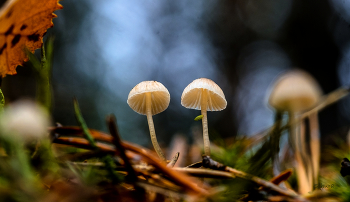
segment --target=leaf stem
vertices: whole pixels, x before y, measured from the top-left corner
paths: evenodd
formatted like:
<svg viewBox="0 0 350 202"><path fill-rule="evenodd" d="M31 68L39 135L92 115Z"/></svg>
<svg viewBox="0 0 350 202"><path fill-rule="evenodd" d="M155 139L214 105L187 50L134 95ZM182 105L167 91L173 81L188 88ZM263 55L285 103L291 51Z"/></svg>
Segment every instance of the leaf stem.
<svg viewBox="0 0 350 202"><path fill-rule="evenodd" d="M74 105L75 115L77 120L83 131L85 137L93 148L96 149L98 149L98 147L97 147L94 139L90 133L90 132L86 124L84 119L83 118L81 113L80 110L78 102L76 98L75 97L73 101Z"/></svg>
<svg viewBox="0 0 350 202"><path fill-rule="evenodd" d="M52 94L51 79L52 59L53 53L52 55L53 49L53 37L49 37L46 42L46 46L47 50L45 49L45 45L43 44L41 48L41 56L40 67L36 67L37 73L37 100L49 111L51 111L52 103ZM33 66L37 66L39 65L34 63L38 63L38 61L34 61L32 62Z"/></svg>

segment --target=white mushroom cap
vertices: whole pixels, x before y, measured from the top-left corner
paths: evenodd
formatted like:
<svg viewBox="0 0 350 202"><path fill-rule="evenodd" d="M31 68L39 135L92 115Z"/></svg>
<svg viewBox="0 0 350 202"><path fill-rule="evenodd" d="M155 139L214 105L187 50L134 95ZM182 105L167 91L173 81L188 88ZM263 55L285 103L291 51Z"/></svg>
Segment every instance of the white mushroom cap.
<svg viewBox="0 0 350 202"><path fill-rule="evenodd" d="M321 96L322 92L319 86L315 80L307 73L303 71L299 70L295 70L287 73L277 80L272 89L269 99L269 104L274 108L278 110L285 111L289 111L298 112L303 111L309 109L315 105L319 100Z"/></svg>
<svg viewBox="0 0 350 202"><path fill-rule="evenodd" d="M146 115L146 93L151 93L151 101L152 115L153 115L157 114L165 110L169 106L170 100L170 95L166 87L162 84L156 81L143 81L135 86L130 92L128 98L127 102L130 107L135 111L140 114Z"/></svg>
<svg viewBox="0 0 350 202"><path fill-rule="evenodd" d="M12 138L18 140L31 141L35 139L44 138L47 136L47 129L51 121L49 115L43 107L32 101L28 100L20 100L5 107L4 111L0 117L0 130L2 135L8 138Z"/></svg>
<svg viewBox="0 0 350 202"><path fill-rule="evenodd" d="M181 97L181 104L185 107L187 108L201 110L201 100L203 89L209 90L208 91L208 98L207 111L219 111L225 109L227 105L227 102L225 98L224 94L222 90L216 83L209 79L205 78L200 78L195 80L191 83L185 88Z"/></svg>

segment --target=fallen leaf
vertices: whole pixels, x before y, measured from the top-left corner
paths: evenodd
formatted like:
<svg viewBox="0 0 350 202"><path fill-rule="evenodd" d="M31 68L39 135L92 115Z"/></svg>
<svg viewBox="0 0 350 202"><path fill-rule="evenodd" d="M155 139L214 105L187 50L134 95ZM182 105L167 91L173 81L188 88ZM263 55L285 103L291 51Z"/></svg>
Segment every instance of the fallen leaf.
<svg viewBox="0 0 350 202"><path fill-rule="evenodd" d="M53 26L52 18L57 17L53 13L55 10L64 8L58 3L58 0L8 0L0 10L0 73L1 77L5 77L7 74L11 75L16 74L16 67L23 64L28 58L24 50L26 48L33 53L35 49L40 48L43 42L43 37L47 30L49 28Z"/></svg>

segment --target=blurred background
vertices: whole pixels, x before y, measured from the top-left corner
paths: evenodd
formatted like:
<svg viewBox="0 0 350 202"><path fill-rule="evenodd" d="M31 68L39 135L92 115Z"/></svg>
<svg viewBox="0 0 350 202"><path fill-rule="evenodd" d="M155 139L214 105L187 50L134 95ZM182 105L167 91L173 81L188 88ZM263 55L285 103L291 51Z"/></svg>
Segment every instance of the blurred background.
<svg viewBox="0 0 350 202"><path fill-rule="evenodd" d="M54 96L53 120L64 125L77 125L73 111L72 98L77 97L88 126L98 130L107 131L105 116L112 113L116 115L122 139L152 148L151 144L146 117L135 112L127 105L127 98L130 90L141 81L150 80L158 81L168 88L171 96L170 106L167 110L153 117L158 140L163 147L168 146L175 134L181 134L183 140L189 143L193 142L196 131L201 130L201 123L193 120L201 112L182 107L180 101L181 95L185 87L195 79L203 77L211 79L221 87L226 97L228 104L225 110L218 112L208 112L209 135L230 138L239 135L251 135L269 127L273 124L273 112L266 103L269 88L274 80L283 72L296 68L303 69L315 77L325 94L350 83L350 1L340 0L320 0L316 2L299 0L266 0L262 1L242 0L202 1L180 0L175 1L165 0L99 0L65 0L60 2L65 8L54 12L59 16L53 20L55 26L46 34L55 36L55 53L52 76ZM319 113L322 140L325 141L334 134L345 137L350 121L350 98L346 98ZM18 75L3 78L2 86L7 104L24 97L35 98L35 79L31 67L17 67Z"/></svg>

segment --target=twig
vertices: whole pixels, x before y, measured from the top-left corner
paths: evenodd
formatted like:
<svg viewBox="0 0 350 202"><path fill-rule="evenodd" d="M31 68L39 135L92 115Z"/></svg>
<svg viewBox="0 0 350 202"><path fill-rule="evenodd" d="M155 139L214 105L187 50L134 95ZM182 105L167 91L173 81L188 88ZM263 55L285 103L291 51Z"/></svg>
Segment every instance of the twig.
<svg viewBox="0 0 350 202"><path fill-rule="evenodd" d="M82 152L70 154L65 154L57 157L58 160L62 160L75 161L83 159L83 160L91 158L96 158L105 156L109 154L113 154L116 152L112 151L114 152L108 151L101 150L97 151L92 151Z"/></svg>
<svg viewBox="0 0 350 202"><path fill-rule="evenodd" d="M208 178L217 178L221 179L234 178L236 177L231 173L223 171L212 170L208 169L192 168L185 168L175 167L177 168L173 168L173 170L195 177ZM87 162L70 162L70 164L78 166L83 166L83 167L87 166L91 166L99 168L103 168L105 164L102 162L95 162L91 163ZM143 173L143 171L152 171L155 169L151 166L135 165L133 165L133 168L138 171L138 172ZM125 171L125 167L117 167L116 170L119 171Z"/></svg>
<svg viewBox="0 0 350 202"><path fill-rule="evenodd" d="M195 193L200 193L208 196L208 192L204 189L197 186L196 183L185 175L179 172L177 172L173 169L168 168L163 162L159 161L159 158L152 154L152 152L147 149L141 148L130 143L123 142L122 145L123 145L125 149L132 151L141 155L149 162L153 165L158 169L162 171L162 173L166 174L171 180L183 187Z"/></svg>
<svg viewBox="0 0 350 202"><path fill-rule="evenodd" d="M132 166L127 156L126 156L124 147L122 146L120 137L118 129L116 123L116 118L112 115L111 115L107 117L107 124L109 128L109 130L113 138L113 142L115 146L119 152L119 154L124 162L125 167L127 172L128 172L127 179L133 182L134 182L137 180L137 176L135 171Z"/></svg>
<svg viewBox="0 0 350 202"><path fill-rule="evenodd" d="M321 102L316 106L310 110L302 114L301 115L300 117L296 118L292 121L291 121L283 127L281 127L281 131L282 131L289 128L291 126L299 123L306 118L315 113L322 110L323 109L336 102L343 98L349 94L349 88L344 88L342 87L328 94L323 97Z"/></svg>
<svg viewBox="0 0 350 202"><path fill-rule="evenodd" d="M287 190L285 190L270 182L255 176L249 174L224 165L211 159L209 156L203 156L203 167L210 168L212 169L225 171L234 174L234 176L251 181L255 182L257 184L266 188L270 190L272 190L282 195L288 196L292 198L295 198L301 200L303 199L298 195Z"/></svg>
<svg viewBox="0 0 350 202"><path fill-rule="evenodd" d="M179 154L181 153L177 152L170 162L167 164L167 167L173 168L177 161L179 157Z"/></svg>
<svg viewBox="0 0 350 202"><path fill-rule="evenodd" d="M328 94L323 97L321 102L317 106L310 110L302 114L301 119L305 119L306 118L312 114L317 112L321 110L338 101L343 98L349 94L350 89L349 87L343 88L345 87L342 87Z"/></svg>
<svg viewBox="0 0 350 202"><path fill-rule="evenodd" d="M279 202L283 201L284 202L294 202L296 201L292 199L285 196L269 196L268 199L269 202Z"/></svg>
<svg viewBox="0 0 350 202"><path fill-rule="evenodd" d="M184 198L186 196L183 194L181 194L177 191L176 191L152 184L146 182L138 181L136 184L139 186L144 188L145 189L152 190L154 192L159 193L163 195L174 195L180 198Z"/></svg>
<svg viewBox="0 0 350 202"><path fill-rule="evenodd" d="M185 175L172 169L167 167L164 163L159 161L159 158L154 155L152 151L142 147L133 145L133 144L122 141L122 145L125 149L133 152L143 157L148 163L152 164L155 168L160 170L160 171L168 176L172 181L176 183L180 186L192 192L206 195L209 193L204 189L197 186L196 183ZM89 149L93 149L87 140L82 138L72 137L61 137L54 139L54 143L70 145L76 147ZM113 146L97 142L96 144L100 150L109 151L115 152L116 151ZM51 128L52 133L57 132L57 128ZM61 127L58 129L62 132L65 127ZM69 135L67 133L63 132L65 135ZM98 132L99 135L104 133ZM126 154L129 156L129 153Z"/></svg>
<svg viewBox="0 0 350 202"><path fill-rule="evenodd" d="M278 185L282 182L286 180L290 177L292 173L292 169L288 169L282 172L278 175L268 181L276 185ZM248 200L250 196L248 195L244 197L239 200L245 201ZM259 187L259 190L268 191L264 186L260 186L262 187ZM285 196L279 196L285 198L287 197ZM285 200L280 200L283 201ZM270 198L269 199L270 201Z"/></svg>
<svg viewBox="0 0 350 202"><path fill-rule="evenodd" d="M94 167L103 167L106 165L102 162L96 162L92 163L86 162L70 162L69 160L69 164L71 164L77 166L84 166L82 167L86 166L91 167L89 166Z"/></svg>
<svg viewBox="0 0 350 202"><path fill-rule="evenodd" d="M199 162L198 162L191 164L185 167L188 168L200 168L202 165L202 161L201 161Z"/></svg>
<svg viewBox="0 0 350 202"><path fill-rule="evenodd" d="M274 177L271 180L270 178L270 182L276 185L278 185L282 182L287 180L292 174L292 169L288 169L282 172L278 175Z"/></svg>
<svg viewBox="0 0 350 202"><path fill-rule="evenodd" d="M197 168L172 168L175 170L195 177L208 178L234 178L236 177L232 174L228 172L213 170Z"/></svg>
<svg viewBox="0 0 350 202"><path fill-rule="evenodd" d="M182 188L175 184L169 180L165 178L161 175L157 173L155 173L151 171L135 169L136 171L146 179L147 179L147 181L151 183L156 184L159 186L166 187L170 189L179 191L180 192ZM141 178L140 176L139 178Z"/></svg>
<svg viewBox="0 0 350 202"><path fill-rule="evenodd" d="M98 150L99 148L95 142L95 141L88 128L81 114L78 102L74 97L73 103L74 101L74 108L76 117L83 131L83 133L85 137L94 150ZM114 171L114 162L111 156L109 155L107 155L102 158L105 164L105 166L110 176L113 180L113 181L117 183L120 181L120 177L116 175L116 173ZM136 180L134 178L135 176L135 172L129 176L133 176L134 173L134 176L128 179ZM117 137L115 135L112 141L113 141L114 144L117 141L115 141ZM115 131L112 131L116 133L116 126L114 127ZM124 154L125 157L125 152L121 152L125 150L123 150L120 152ZM120 148L116 147L119 149L123 146L120 146ZM126 164L127 164L127 162L123 162ZM133 168L130 165L131 169Z"/></svg>
<svg viewBox="0 0 350 202"><path fill-rule="evenodd" d="M60 136L77 136L84 137L84 132L81 127L75 126L61 126L57 127L50 127L49 130L50 131L52 136L56 136L53 134L57 134ZM96 130L90 129L88 129L89 132L95 140L112 143L113 139L114 138L110 135Z"/></svg>
<svg viewBox="0 0 350 202"><path fill-rule="evenodd" d="M55 139L54 139L53 143L68 145L80 148L94 150L94 149L89 142L89 141L84 138L74 137L60 137ZM114 152L116 151L114 147L110 145L97 142L96 145L99 149L108 152Z"/></svg>

